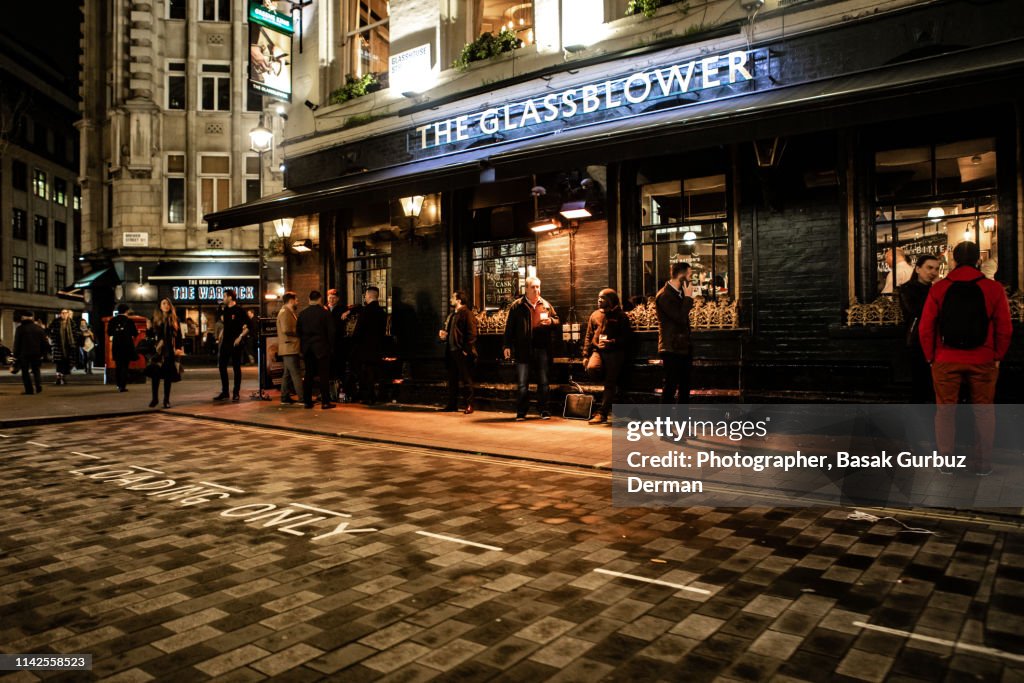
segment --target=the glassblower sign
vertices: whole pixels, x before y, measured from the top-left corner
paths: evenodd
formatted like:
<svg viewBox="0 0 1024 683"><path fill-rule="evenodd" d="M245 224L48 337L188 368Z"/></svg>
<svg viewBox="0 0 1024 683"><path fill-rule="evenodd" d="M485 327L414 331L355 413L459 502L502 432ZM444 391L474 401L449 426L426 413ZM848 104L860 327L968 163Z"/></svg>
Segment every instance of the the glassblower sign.
<svg viewBox="0 0 1024 683"><path fill-rule="evenodd" d="M291 16L277 12L272 7L268 7L258 0L249 0L249 87L258 94L290 102L292 91L292 36L294 29Z"/></svg>
<svg viewBox="0 0 1024 683"><path fill-rule="evenodd" d="M704 56L687 61L636 72L624 76L548 93L521 101L420 125L410 132L407 144L411 151L442 151L445 146L489 136L499 139L523 136L530 128L541 130L548 124L562 121L564 127L593 121L611 119L614 111L661 100L679 99L678 107L709 101L733 93L736 87L753 81L756 75L755 62L766 58L765 50L752 50Z"/></svg>

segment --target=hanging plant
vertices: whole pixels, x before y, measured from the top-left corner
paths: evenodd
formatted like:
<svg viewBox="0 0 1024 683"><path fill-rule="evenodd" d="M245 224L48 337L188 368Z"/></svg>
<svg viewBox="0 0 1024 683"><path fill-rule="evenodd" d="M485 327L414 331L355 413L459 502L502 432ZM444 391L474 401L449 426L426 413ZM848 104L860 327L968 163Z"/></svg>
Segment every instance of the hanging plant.
<svg viewBox="0 0 1024 683"><path fill-rule="evenodd" d="M329 104L340 104L345 102L365 95L378 89L378 82L373 73L368 73L359 78L356 78L350 75L346 76L346 83L342 86L331 93L329 99Z"/></svg>
<svg viewBox="0 0 1024 683"><path fill-rule="evenodd" d="M661 3L660 0L629 0L625 12L625 16L629 16L642 13L645 17L649 18L654 16Z"/></svg>
<svg viewBox="0 0 1024 683"><path fill-rule="evenodd" d="M522 41L516 37L515 33L507 28L503 28L496 36L487 31L474 41L465 45L462 50L458 59L452 64L453 68L462 71L466 70L471 62L489 59L500 54L514 50L522 47Z"/></svg>

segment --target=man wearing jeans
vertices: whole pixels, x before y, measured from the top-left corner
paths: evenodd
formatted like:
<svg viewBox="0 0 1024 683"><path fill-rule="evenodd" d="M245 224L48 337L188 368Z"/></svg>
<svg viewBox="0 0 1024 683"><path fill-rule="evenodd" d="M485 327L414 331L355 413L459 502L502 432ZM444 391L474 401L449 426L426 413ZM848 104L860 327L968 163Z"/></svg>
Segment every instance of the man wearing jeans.
<svg viewBox="0 0 1024 683"><path fill-rule="evenodd" d="M985 277L976 267L980 258L979 246L973 242L965 241L954 247L953 256L956 266L945 279L933 285L928 294L919 326L919 334L923 352L931 367L937 407L935 420L936 442L940 457L949 458L955 454L955 409L962 385L966 386L974 413L976 437L973 470L976 475L985 476L992 472L989 458L994 438L995 414L993 406L1000 362L1009 348L1012 332L1008 300L1001 284ZM978 287L983 298L983 311L978 310L978 321L967 327L962 321L975 310L972 306L952 304L951 289L955 286L964 294L957 293L957 301L971 301L972 288ZM962 314L959 320L950 320L955 305ZM950 473L952 468L942 467L943 472Z"/></svg>
<svg viewBox="0 0 1024 683"><path fill-rule="evenodd" d="M551 328L559 323L554 307L540 296L540 279L531 276L526 279L524 296L512 303L507 318L503 344L503 356L507 360L514 356L517 374L518 394L516 421L525 420L529 405L529 375L532 367L537 373L538 396L538 408L542 419L551 419L548 407L548 369Z"/></svg>

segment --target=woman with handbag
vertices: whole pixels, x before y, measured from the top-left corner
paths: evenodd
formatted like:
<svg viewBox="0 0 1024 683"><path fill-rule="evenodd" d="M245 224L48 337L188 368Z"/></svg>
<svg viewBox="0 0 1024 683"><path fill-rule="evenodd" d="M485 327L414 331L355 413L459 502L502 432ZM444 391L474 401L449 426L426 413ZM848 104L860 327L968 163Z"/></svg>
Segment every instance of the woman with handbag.
<svg viewBox="0 0 1024 683"><path fill-rule="evenodd" d="M625 362L632 330L630 320L622 310L617 292L607 287L599 293L597 310L592 313L588 322L584 348L585 369L590 376L597 376L604 372L604 385L601 405L598 411L590 420L590 424L606 424L615 398L618 391L619 381Z"/></svg>
<svg viewBox="0 0 1024 683"><path fill-rule="evenodd" d="M66 385L66 376L71 374L73 364L78 355L79 343L78 330L73 321L72 312L67 309L63 309L50 325L47 332L51 344L53 359L56 366L56 385Z"/></svg>
<svg viewBox="0 0 1024 683"><path fill-rule="evenodd" d="M182 333L175 309L170 300L165 298L161 300L159 307L154 313L150 330L153 340L155 352L150 361L146 371L152 382L152 399L148 407L156 407L158 403L158 390L160 381L164 380L163 407L170 408L171 383L181 380L181 364L180 357L184 355Z"/></svg>
<svg viewBox="0 0 1024 683"><path fill-rule="evenodd" d="M88 324L83 318L80 321L79 333L82 364L85 370L86 374L92 374L95 348L95 336Z"/></svg>

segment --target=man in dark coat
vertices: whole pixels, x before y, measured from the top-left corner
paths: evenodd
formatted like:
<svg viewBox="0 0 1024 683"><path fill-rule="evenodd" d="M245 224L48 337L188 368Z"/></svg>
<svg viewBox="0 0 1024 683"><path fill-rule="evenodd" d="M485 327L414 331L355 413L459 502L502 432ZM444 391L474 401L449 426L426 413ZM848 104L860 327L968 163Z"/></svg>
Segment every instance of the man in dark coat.
<svg viewBox="0 0 1024 683"><path fill-rule="evenodd" d="M314 407L312 396L313 380L315 376L319 381L321 404L322 409L330 409L335 406L330 401L329 382L331 353L334 347L334 325L330 314L322 304L320 292L314 290L309 293L309 306L299 314L296 327L300 342L300 348L305 364L306 371L303 381L303 393L304 407L310 409Z"/></svg>
<svg viewBox="0 0 1024 683"><path fill-rule="evenodd" d="M932 284L938 276L940 263L937 257L931 254L922 254L917 260L914 270L914 276L898 288L899 299L906 330L906 343L909 351L911 375L911 402L917 404L927 404L934 403L934 392L931 374L931 367L926 360L921 345L918 330L925 303Z"/></svg>
<svg viewBox="0 0 1024 683"><path fill-rule="evenodd" d="M691 277L691 266L687 263L677 262L672 264L671 277L656 295L655 304L659 323L658 350L664 370L663 404L689 404L692 358L689 314L694 305Z"/></svg>
<svg viewBox="0 0 1024 683"><path fill-rule="evenodd" d="M461 378L467 386L465 414L474 413L474 392L473 369L477 354L475 345L477 336L476 318L467 304L468 296L463 290L457 290L450 296L450 303L453 309L446 321L444 329L439 331L439 339L445 343L446 352L445 357L448 374L448 401L444 411L453 412L458 411L458 391Z"/></svg>
<svg viewBox="0 0 1024 683"><path fill-rule="evenodd" d="M21 313L21 322L15 333L13 353L20 367L25 393L29 395L42 392L41 381L41 363L48 346L48 342L45 331L34 322L33 316L29 313Z"/></svg>
<svg viewBox="0 0 1024 683"><path fill-rule="evenodd" d="M345 320L342 316L348 310L347 306L343 305L336 289L328 289L326 297L327 309L331 316L335 331L335 341L331 355L331 369L330 376L331 380L332 398L340 398L340 387L345 377L347 362L347 350L343 333Z"/></svg>
<svg viewBox="0 0 1024 683"><path fill-rule="evenodd" d="M362 401L368 405L374 404L377 398L376 383L381 361L386 344L387 313L379 304L379 288L370 285L364 293L364 304L360 310L352 339L353 356L359 367L359 382Z"/></svg>
<svg viewBox="0 0 1024 683"><path fill-rule="evenodd" d="M227 369L230 364L233 371L233 387L230 399L236 402L240 400L240 390L242 378L241 364L247 338L256 332L252 327L253 323L244 309L237 303L235 290L226 288L223 292L222 330L219 342L218 364L221 382L221 391L213 400L224 400L228 398L228 374Z"/></svg>
<svg viewBox="0 0 1024 683"><path fill-rule="evenodd" d="M128 304L122 303L117 306L117 315L108 322L107 334L111 339L111 351L115 366L115 379L119 392L127 391L130 363L137 359L138 355L135 345L135 339L138 333L138 329L135 322L130 316L130 308Z"/></svg>
<svg viewBox="0 0 1024 683"><path fill-rule="evenodd" d="M548 368L551 331L559 322L554 307L540 296L540 279L531 276L525 280L526 294L512 303L507 318L503 341L503 356L507 361L514 356L516 365L518 393L516 421L525 421L529 406L528 384L531 367L537 373L538 396L538 408L542 419L551 419L548 407Z"/></svg>

